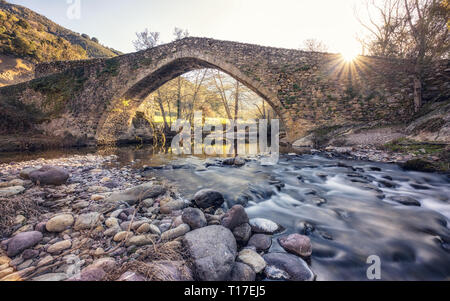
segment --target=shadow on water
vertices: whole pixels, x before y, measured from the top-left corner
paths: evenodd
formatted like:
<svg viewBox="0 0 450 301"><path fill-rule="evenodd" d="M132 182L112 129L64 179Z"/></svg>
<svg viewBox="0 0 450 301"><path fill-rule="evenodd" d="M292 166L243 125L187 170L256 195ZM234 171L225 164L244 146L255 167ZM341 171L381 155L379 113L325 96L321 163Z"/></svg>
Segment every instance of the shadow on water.
<svg viewBox="0 0 450 301"><path fill-rule="evenodd" d="M403 171L398 165L333 159L311 155L282 155L278 164L274 166L262 166L257 159L249 159L246 165L240 168L220 166L221 159L204 156L174 156L169 150L133 146L129 147L81 150L64 153L60 152L33 154L33 158L66 156L91 153L102 155L117 154L119 164L133 167L142 171L145 166L145 175L169 179L187 199L200 189L211 188L224 193L228 207L238 203L245 206L250 217L262 217L270 219L282 225L287 231L274 237L272 251L283 251L277 242L277 236L292 233L308 234L313 242L312 268L318 276L318 280L366 280L367 258L372 255L381 257L381 275L383 280L450 280L450 231L449 227L450 209L450 181L445 175ZM415 200L419 206L405 206L405 200ZM10 161L32 159L23 155L21 159L9 157Z"/></svg>

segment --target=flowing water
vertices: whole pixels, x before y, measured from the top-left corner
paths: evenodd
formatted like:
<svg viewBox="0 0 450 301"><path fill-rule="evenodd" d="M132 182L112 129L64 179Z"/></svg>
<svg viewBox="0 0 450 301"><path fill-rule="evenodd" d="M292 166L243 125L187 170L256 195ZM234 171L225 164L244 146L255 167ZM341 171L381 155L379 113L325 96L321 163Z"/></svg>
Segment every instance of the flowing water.
<svg viewBox="0 0 450 301"><path fill-rule="evenodd" d="M187 199L200 189L209 188L222 192L225 196L228 207L238 203L245 205L250 218L261 217L273 220L285 228L283 232L276 235L270 252L283 251L277 242L277 236L293 233L308 234L312 241L313 251L311 266L318 280L367 280L368 257L374 255L381 258L381 276L383 280L450 280L450 179L446 175L404 171L396 165L357 161L332 159L318 155L282 155L278 164L274 166L262 166L258 160L249 160L244 167L222 167L219 158L177 157L164 152L155 152L150 148L120 148L105 152L119 155L119 164L128 165L141 170L143 166L152 166L146 168L145 175L169 179ZM400 196L414 198L421 206L407 206L393 200Z"/></svg>

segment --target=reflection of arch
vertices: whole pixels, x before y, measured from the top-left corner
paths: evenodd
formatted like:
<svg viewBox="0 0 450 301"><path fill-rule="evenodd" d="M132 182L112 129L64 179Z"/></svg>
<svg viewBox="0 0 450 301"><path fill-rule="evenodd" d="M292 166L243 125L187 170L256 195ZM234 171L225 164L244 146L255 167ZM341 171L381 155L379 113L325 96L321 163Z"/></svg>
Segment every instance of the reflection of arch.
<svg viewBox="0 0 450 301"><path fill-rule="evenodd" d="M155 67L148 69L136 76L137 79L131 85L124 93L113 100L102 116L97 127L96 138L99 143L108 143L116 141L121 134L127 130L135 111L147 96L169 81L188 72L199 69L208 68L217 69L229 75L242 83L266 101L274 110L278 115L282 124L285 124L285 117L280 109L284 108L276 95L276 94L269 89L263 86L261 82L256 81L243 73L238 68L215 57L202 53L189 51L189 54L177 53L160 60ZM120 109L125 100L127 107Z"/></svg>

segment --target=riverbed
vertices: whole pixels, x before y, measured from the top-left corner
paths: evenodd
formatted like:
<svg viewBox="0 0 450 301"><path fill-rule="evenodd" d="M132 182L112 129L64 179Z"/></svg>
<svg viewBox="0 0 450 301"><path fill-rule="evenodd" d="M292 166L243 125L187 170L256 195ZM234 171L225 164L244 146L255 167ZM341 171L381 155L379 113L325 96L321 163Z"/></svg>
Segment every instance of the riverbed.
<svg viewBox="0 0 450 301"><path fill-rule="evenodd" d="M450 276L450 181L448 176L439 174L404 171L398 165L337 158L325 153L309 154L284 154L275 166L263 166L257 158L247 158L244 167L224 166L222 158L186 156L174 156L168 150L155 149L150 146L101 149L89 149L22 154L12 154L0 157L0 162L14 162L32 160L39 158L56 158L84 154L93 154L105 156L116 155L116 159L105 164L104 168L127 168L138 174L165 180L172 184L184 198L189 199L200 189L210 188L222 193L226 198L225 208L242 203L250 218L260 217L269 219L281 225L284 230L273 237L273 243L269 252L285 252L276 239L281 235L296 233L308 235L312 241L313 251L310 264L318 280L366 280L367 259L374 255L381 259L381 280L448 280Z"/></svg>

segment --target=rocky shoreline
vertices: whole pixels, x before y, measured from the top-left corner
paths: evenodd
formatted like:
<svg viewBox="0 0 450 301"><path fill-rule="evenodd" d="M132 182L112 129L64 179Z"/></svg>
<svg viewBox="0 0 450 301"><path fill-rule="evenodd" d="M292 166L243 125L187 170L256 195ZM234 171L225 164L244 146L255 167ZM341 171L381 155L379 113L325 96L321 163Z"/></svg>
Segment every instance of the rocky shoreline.
<svg viewBox="0 0 450 301"><path fill-rule="evenodd" d="M272 234L279 233L284 229L272 221L260 218L249 219L243 206L236 205L225 213L223 207L224 197L214 190L201 190L190 200L184 199L170 184L140 174L138 170L118 166L115 156L78 155L67 158L47 160L43 159L0 165L0 204L2 212L0 223L1 238L0 263L0 281L34 280L39 281L136 281L151 280L200 281L221 280L250 281L266 279L285 280L315 280L315 275L307 263L312 251L309 237L297 234L280 236L279 242L287 253L267 253L272 243Z"/></svg>

